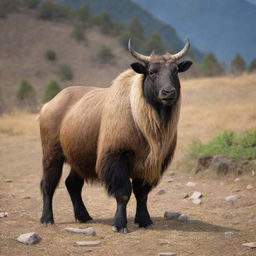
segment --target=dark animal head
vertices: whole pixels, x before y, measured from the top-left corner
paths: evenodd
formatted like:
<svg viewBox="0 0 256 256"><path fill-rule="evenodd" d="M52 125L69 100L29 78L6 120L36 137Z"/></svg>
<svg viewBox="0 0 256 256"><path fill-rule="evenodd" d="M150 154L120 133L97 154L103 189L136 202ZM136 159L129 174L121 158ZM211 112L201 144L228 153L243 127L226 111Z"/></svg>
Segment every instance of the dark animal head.
<svg viewBox="0 0 256 256"><path fill-rule="evenodd" d="M131 40L129 40L128 47L129 51L135 58L143 63L136 62L131 64L131 66L135 72L139 73L144 75L144 94L147 99L151 104L156 105L162 104L160 105L170 106L176 102L179 97L180 93L180 83L178 75L179 72L183 72L188 70L193 63L190 61L186 61L178 62L187 52L190 46L189 40L187 40L186 44L183 49L179 52L173 55L169 53L160 56L152 53L150 56L146 56L139 53L132 49L131 44Z"/></svg>

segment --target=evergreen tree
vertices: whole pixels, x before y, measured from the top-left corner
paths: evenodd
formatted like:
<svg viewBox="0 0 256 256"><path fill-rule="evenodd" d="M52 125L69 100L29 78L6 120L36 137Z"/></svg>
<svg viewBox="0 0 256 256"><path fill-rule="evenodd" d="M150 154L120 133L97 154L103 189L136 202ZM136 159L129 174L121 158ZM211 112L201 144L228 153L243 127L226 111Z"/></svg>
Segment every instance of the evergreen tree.
<svg viewBox="0 0 256 256"><path fill-rule="evenodd" d="M90 9L88 5L86 4L84 4L77 12L79 20L85 25L86 24L90 22L91 16Z"/></svg>
<svg viewBox="0 0 256 256"><path fill-rule="evenodd" d="M201 66L202 75L204 76L208 76L210 77L215 76L219 76L224 74L225 73L224 69L220 63L217 60L214 54L212 53L210 53L206 55Z"/></svg>
<svg viewBox="0 0 256 256"><path fill-rule="evenodd" d="M48 102L49 101L58 94L61 90L59 85L56 81L52 80L53 81L50 81L45 91L44 96L44 102Z"/></svg>
<svg viewBox="0 0 256 256"><path fill-rule="evenodd" d="M244 60L240 54L237 54L233 60L232 59L231 66L231 72L234 74L239 74L243 73L246 69L246 64Z"/></svg>
<svg viewBox="0 0 256 256"><path fill-rule="evenodd" d="M128 27L128 31L130 35L130 37L132 37L134 39L142 41L145 40L145 37L143 28L138 18L133 18L129 23Z"/></svg>
<svg viewBox="0 0 256 256"><path fill-rule="evenodd" d="M18 100L19 106L23 108L24 107L29 107L30 110L33 111L35 110L36 104L36 94L34 89L30 83L28 81L24 80L23 80L20 85L17 91L16 96Z"/></svg>
<svg viewBox="0 0 256 256"><path fill-rule="evenodd" d="M147 55L151 54L153 50L158 54L164 54L166 48L163 42L162 42L160 34L156 32L157 33L152 34L152 35L148 40L146 44L145 50L146 48L146 53Z"/></svg>
<svg viewBox="0 0 256 256"><path fill-rule="evenodd" d="M249 66L249 72L256 72L256 58L252 60Z"/></svg>

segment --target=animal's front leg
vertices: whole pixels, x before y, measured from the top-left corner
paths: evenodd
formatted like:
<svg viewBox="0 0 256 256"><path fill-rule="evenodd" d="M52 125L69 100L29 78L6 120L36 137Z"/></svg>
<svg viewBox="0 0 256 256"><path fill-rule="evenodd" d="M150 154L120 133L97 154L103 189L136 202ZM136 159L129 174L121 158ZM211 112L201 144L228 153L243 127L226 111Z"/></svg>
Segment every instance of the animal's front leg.
<svg viewBox="0 0 256 256"><path fill-rule="evenodd" d="M130 197L132 189L130 180L129 179L129 175L128 160L125 153L118 153L120 154L113 155L110 162L109 166L105 169L103 177L108 193L116 198L117 206L116 213L113 222L113 228L112 226L113 231L117 231L123 233L128 233L127 224L127 220L126 207Z"/></svg>
<svg viewBox="0 0 256 256"><path fill-rule="evenodd" d="M147 208L147 204L148 194L152 188L150 185L146 184L144 184L143 180L139 179L133 179L133 191L135 195L137 201L137 205L135 219L135 223L139 224L139 227L142 227L147 228L152 227L153 222L152 221L151 219Z"/></svg>

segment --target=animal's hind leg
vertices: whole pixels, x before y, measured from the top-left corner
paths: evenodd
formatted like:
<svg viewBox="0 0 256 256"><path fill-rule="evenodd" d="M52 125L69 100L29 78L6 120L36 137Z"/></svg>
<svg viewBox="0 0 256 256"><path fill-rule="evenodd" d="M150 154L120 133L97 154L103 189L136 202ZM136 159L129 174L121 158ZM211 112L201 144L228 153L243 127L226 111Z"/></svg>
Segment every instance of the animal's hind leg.
<svg viewBox="0 0 256 256"><path fill-rule="evenodd" d="M70 173L65 182L68 191L73 205L75 219L81 222L87 222L91 220L92 220L83 202L81 195L82 188L84 184L84 179L79 176L76 172L71 169Z"/></svg>
<svg viewBox="0 0 256 256"><path fill-rule="evenodd" d="M143 227L146 228L152 226L153 222L151 221L149 213L147 208L147 204L148 194L152 188L150 185L146 184L144 184L143 180L139 179L133 179L132 183L133 185L133 191L135 195L137 201L137 205L135 219L135 223L139 224L139 227Z"/></svg>
<svg viewBox="0 0 256 256"><path fill-rule="evenodd" d="M48 155L44 155L43 160L43 177L41 181L41 189L43 197L43 208L41 220L41 223L48 225L50 225L54 224L53 212L52 207L52 201L53 195L61 177L64 158L60 152L55 152L55 154Z"/></svg>
<svg viewBox="0 0 256 256"><path fill-rule="evenodd" d="M109 195L113 195L116 199L117 204L117 208L113 223L113 231L116 231L124 233L128 233L127 226L127 220L126 207L130 197L132 189L130 180L129 179L129 175L128 160L126 155L120 153L112 157L111 163L105 170L104 177L104 181L109 194Z"/></svg>

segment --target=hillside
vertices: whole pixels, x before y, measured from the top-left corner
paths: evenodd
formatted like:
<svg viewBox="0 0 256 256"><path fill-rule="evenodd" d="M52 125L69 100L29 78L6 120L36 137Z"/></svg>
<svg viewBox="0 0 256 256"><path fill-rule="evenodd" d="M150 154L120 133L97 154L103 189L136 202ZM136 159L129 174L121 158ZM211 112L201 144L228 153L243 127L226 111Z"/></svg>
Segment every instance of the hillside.
<svg viewBox="0 0 256 256"><path fill-rule="evenodd" d="M171 50L176 51L182 48L186 37L185 36L179 37L176 32L176 31L172 26L167 24L160 21L162 19L157 19L148 12L142 9L139 5L135 3L130 0L84 0L57 0L57 2L70 6L76 9L80 8L84 4L88 4L91 10L94 15L99 15L104 12L108 12L114 20L124 24L128 24L130 20L135 17L139 18L144 30L146 35L149 36L156 32L160 33L163 40L166 44ZM200 59L204 55L198 49L194 47L194 43L192 40L192 50L195 57Z"/></svg>
<svg viewBox="0 0 256 256"><path fill-rule="evenodd" d="M158 1L150 0L132 0L139 4L157 18L174 27L181 38L184 38L187 34L191 39L191 40L197 48L204 52L212 52L217 56L219 60L228 63L232 60L237 53L240 53L248 62L256 57L256 46L255 48L256 32L255 28L256 20L256 6L244 0L218 0L214 1L210 0L189 0L185 1L175 0L162 0Z"/></svg>
<svg viewBox="0 0 256 256"><path fill-rule="evenodd" d="M41 104L43 94L47 85L50 80L57 80L60 84L62 88L72 85L85 85L108 86L118 73L128 68L130 63L133 61L128 52L120 44L118 40L111 36L103 35L95 28L86 32L87 41L83 42L79 42L72 37L72 26L66 24L41 20L37 18L36 12L30 11L24 11L26 12L10 14L7 19L0 19L0 78L0 107L2 111L12 108L16 103L16 92L22 80L28 80L36 90L37 98L37 102ZM61 64L66 64L70 66L74 74L74 79L71 81L61 81L57 73ZM109 47L114 55L114 59L112 63L103 63L98 61L98 53L105 47ZM54 50L57 55L57 61L51 62L45 58L45 54L48 49Z"/></svg>

